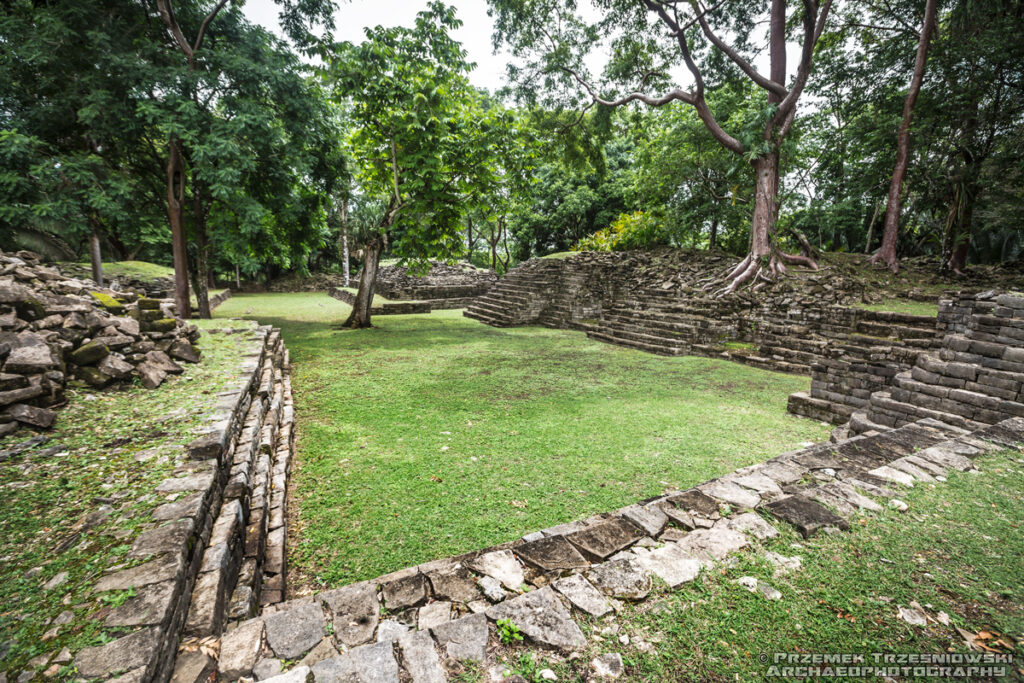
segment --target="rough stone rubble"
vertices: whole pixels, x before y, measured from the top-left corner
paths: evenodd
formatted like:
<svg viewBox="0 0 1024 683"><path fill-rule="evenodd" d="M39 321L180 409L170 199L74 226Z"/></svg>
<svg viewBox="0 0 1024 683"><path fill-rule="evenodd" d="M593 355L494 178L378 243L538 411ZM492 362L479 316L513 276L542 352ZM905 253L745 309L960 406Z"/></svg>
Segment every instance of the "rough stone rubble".
<svg viewBox="0 0 1024 683"><path fill-rule="evenodd" d="M16 431L20 425L46 429L52 425L56 415L54 409L65 402L65 389L69 381L78 381L95 388L137 378L147 389L159 386L168 375L183 372L179 362L199 362L199 351L192 345L199 337L199 329L175 317L173 303L96 287L92 281L63 276L58 270L43 265L35 254L23 251L13 255L0 252L0 429L0 436Z"/></svg>

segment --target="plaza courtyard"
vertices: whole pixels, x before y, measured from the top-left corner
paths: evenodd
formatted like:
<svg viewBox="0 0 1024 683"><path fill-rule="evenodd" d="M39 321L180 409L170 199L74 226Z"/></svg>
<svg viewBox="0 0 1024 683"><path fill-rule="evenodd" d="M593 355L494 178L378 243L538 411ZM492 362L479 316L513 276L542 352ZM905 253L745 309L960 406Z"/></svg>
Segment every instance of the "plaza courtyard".
<svg viewBox="0 0 1024 683"><path fill-rule="evenodd" d="M808 378L754 369L726 361L695 357L665 358L592 341L582 333L533 327L497 330L463 317L459 309L423 315L375 317L372 330L336 330L350 308L322 293L237 295L215 311L218 318L243 317L280 327L293 362L298 438L289 507L289 580L294 590L339 586L431 560L506 542L540 529L610 511L669 490L681 490L783 452L827 438L829 426L785 413L787 394L809 387Z"/></svg>

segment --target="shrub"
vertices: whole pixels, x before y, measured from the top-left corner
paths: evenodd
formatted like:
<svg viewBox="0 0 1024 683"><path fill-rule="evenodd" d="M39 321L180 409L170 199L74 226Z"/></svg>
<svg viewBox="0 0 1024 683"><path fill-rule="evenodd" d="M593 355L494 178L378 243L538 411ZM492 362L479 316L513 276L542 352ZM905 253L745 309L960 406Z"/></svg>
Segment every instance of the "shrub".
<svg viewBox="0 0 1024 683"><path fill-rule="evenodd" d="M618 251L634 249L646 249L670 244L670 234L663 222L649 213L640 211L629 213L623 213L608 227L580 240L575 246L575 250L610 251Z"/></svg>

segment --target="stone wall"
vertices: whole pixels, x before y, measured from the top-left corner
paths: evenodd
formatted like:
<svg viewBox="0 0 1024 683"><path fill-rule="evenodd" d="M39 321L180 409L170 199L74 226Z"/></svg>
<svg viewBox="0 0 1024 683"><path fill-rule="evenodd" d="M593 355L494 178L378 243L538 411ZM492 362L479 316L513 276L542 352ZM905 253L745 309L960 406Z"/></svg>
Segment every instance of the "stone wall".
<svg viewBox="0 0 1024 683"><path fill-rule="evenodd" d="M465 663L474 663L495 680L501 680L501 663L493 657L498 641L496 622L507 619L517 626L527 645L569 656L587 644L578 622L612 614L619 601L639 602L658 592L679 588L734 554L778 534L777 524L790 524L805 537L849 528L853 522L867 523L861 512L881 509L904 486L941 481L952 470L975 470L972 459L982 453L1024 445L1024 419L1016 418L973 432L927 419L903 427L787 453L684 491L674 491L612 512L538 531L501 545L412 567L370 580L267 607L259 616L240 623L214 642L180 656L175 678L181 683L215 679L226 682L252 678L275 683L354 681L445 681ZM799 558L773 556L778 567L799 566Z"/></svg>
<svg viewBox="0 0 1024 683"><path fill-rule="evenodd" d="M277 329L251 327L210 332L246 335L249 351L242 356L237 380L232 389L219 395L207 426L186 446L188 460L156 487L152 512L133 543L127 558L144 562L102 575L93 590L99 592L132 590L132 596L112 610L105 624L128 631L110 642L73 653L78 675L84 679L116 679L126 681L168 681L173 673L181 636L218 636L227 620L250 617L262 605L281 601L284 591L284 554L286 478L292 449L292 411L287 355Z"/></svg>
<svg viewBox="0 0 1024 683"><path fill-rule="evenodd" d="M926 416L968 429L977 429L1012 416L1024 416L1024 294L987 292L973 295L965 294L942 304L940 320L950 332L943 337L940 348L918 355L912 367L895 375L889 388L874 393L851 421L851 428L856 432L903 425Z"/></svg>
<svg viewBox="0 0 1024 683"><path fill-rule="evenodd" d="M725 257L701 254L694 263L663 264L656 257L642 253L620 255L585 253L562 259L534 259L513 270L486 295L478 298L466 311L467 316L495 326L542 324L550 327L582 330L594 339L664 355L699 355L722 358L772 370L813 376L812 390L792 396L790 411L825 421L845 422L854 411L864 406L873 392L889 386L896 374L911 368L920 353L937 347L945 327L940 330L936 318L870 311L845 305L847 294L828 286L829 273L811 274L792 284L783 283L755 295L742 293L727 297L712 297L700 286L708 274L724 269L731 261Z"/></svg>
<svg viewBox="0 0 1024 683"><path fill-rule="evenodd" d="M429 314L432 309L431 303L422 301L402 301L400 302L389 302L371 306L371 316L380 315ZM328 291L331 297L350 305L355 305L356 295L348 289L335 287Z"/></svg>
<svg viewBox="0 0 1024 683"><path fill-rule="evenodd" d="M406 268L397 266L384 266L379 269L375 290L377 294L394 301L413 301L428 302L433 309L461 308L466 306L476 297L486 293L498 280L497 274L492 271L476 268L467 264L450 265L432 261L429 271L422 275L411 274Z"/></svg>

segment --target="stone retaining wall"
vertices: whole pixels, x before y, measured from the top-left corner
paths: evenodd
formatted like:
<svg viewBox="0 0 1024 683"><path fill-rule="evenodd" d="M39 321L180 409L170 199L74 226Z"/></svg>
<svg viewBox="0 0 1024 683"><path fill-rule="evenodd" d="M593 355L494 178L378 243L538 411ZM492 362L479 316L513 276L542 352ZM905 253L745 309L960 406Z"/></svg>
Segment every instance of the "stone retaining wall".
<svg viewBox="0 0 1024 683"><path fill-rule="evenodd" d="M390 302L375 306L371 306L371 315L393 315L416 314L428 314L432 311L431 302L417 301L403 301L401 302ZM350 305L355 305L355 294L343 288L333 288L328 292L331 297Z"/></svg>
<svg viewBox="0 0 1024 683"><path fill-rule="evenodd" d="M912 367L895 375L889 388L873 393L861 411L853 416L851 427L855 432L899 426L927 416L968 429L976 429L999 421L1007 416L1024 416L1024 294L986 292L974 295L963 295L954 301L942 302L943 318L950 333L943 337L940 349L919 355Z"/></svg>
<svg viewBox="0 0 1024 683"><path fill-rule="evenodd" d="M376 293L386 298L397 301L402 300L429 301L433 308L462 308L475 298L488 292L498 279L497 274L492 271L477 268L463 264L449 265L437 262L433 262L429 271L423 275L412 275L405 268L397 266L384 266L379 269L375 289Z"/></svg>
<svg viewBox="0 0 1024 683"><path fill-rule="evenodd" d="M502 545L401 570L385 576L265 608L261 615L230 628L207 652L191 652L186 666L179 659L180 683L191 683L215 671L221 682L254 678L279 683L355 681L446 681L462 662L499 666L489 655L498 640L495 621L511 620L531 645L566 654L585 648L586 640L577 620L604 616L619 608L621 601L641 601L654 591L678 588L735 552L779 533L776 524L789 523L804 536L847 528L864 511L878 510L904 486L940 481L951 470L973 470L972 458L987 451L1024 446L1024 419L1013 418L973 432L928 419L894 429L788 453L687 490L659 496L604 515L539 531Z"/></svg>
<svg viewBox="0 0 1024 683"><path fill-rule="evenodd" d="M278 331L267 327L254 328L210 332L246 334L250 350L243 355L234 387L218 396L205 428L187 446L188 461L156 487L155 506L141 534L134 539L128 558L144 562L103 575L94 589L99 592L132 590L132 596L110 612L105 624L132 630L110 642L74 653L73 664L83 679L108 679L119 675L118 681L167 681L173 674L181 633L219 635L224 619L254 613L259 602L271 603L283 597L284 485L291 448L291 406L287 375L288 360ZM271 540L276 532L279 543L264 543L268 530Z"/></svg>
<svg viewBox="0 0 1024 683"><path fill-rule="evenodd" d="M668 275L648 276L653 264L638 257L611 259L589 254L562 259L534 259L513 270L490 291L467 308L465 315L494 326L541 324L549 327L582 330L595 339L663 355L699 355L724 358L762 368L812 376L812 392L796 394L790 400L790 411L825 421L845 422L854 411L865 406L873 392L888 387L896 375L912 367L920 353L937 348L948 321L939 324L934 317L871 311L839 304L837 294L815 280L752 295L742 294L714 299L700 287L701 277L721 263L709 263Z"/></svg>
<svg viewBox="0 0 1024 683"><path fill-rule="evenodd" d="M232 297L233 293L231 289L229 288L223 290L216 295L210 297L209 300L210 310L213 311L223 303ZM193 316L198 315L198 308L193 306L192 311Z"/></svg>

